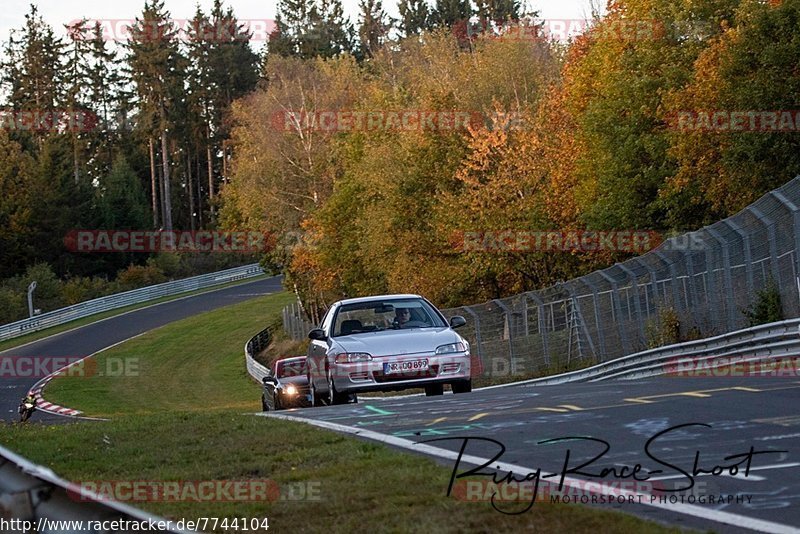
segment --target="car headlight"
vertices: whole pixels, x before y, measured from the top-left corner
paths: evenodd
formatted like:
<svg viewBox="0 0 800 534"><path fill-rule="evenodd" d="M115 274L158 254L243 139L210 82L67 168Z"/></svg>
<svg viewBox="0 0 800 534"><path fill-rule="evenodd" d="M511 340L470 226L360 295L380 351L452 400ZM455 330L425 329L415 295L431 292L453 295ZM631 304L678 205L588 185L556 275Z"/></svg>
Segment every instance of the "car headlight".
<svg viewBox="0 0 800 534"><path fill-rule="evenodd" d="M298 390L297 389L294 385L288 385L286 389L286 393L289 395L293 395L297 394Z"/></svg>
<svg viewBox="0 0 800 534"><path fill-rule="evenodd" d="M435 355L454 353L464 352L467 350L463 342L459 342L454 343L442 345L436 348Z"/></svg>
<svg viewBox="0 0 800 534"><path fill-rule="evenodd" d="M370 354L366 353L354 352L356 353L340 353L335 356L335 363L353 363L369 361L373 359Z"/></svg>

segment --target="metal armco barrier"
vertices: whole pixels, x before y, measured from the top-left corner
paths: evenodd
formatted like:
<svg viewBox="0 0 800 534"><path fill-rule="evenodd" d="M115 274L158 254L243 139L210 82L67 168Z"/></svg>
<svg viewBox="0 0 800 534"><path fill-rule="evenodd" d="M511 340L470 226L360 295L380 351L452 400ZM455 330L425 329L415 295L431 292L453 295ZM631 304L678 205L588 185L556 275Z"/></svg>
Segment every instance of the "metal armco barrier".
<svg viewBox="0 0 800 534"><path fill-rule="evenodd" d="M784 321L762 325L706 339L671 345L645 351L584 369L537 379L527 380L521 383L533 385L555 385L574 382L599 381L613 379L630 379L643 378L673 373L679 374L684 363L706 365L710 368L716 368L734 364L800 356L800 319L792 319Z"/></svg>
<svg viewBox="0 0 800 534"><path fill-rule="evenodd" d="M257 263L213 273L177 280L98 298L53 311L31 318L0 326L0 341L12 338L100 313L165 297L193 291L261 275L264 271Z"/></svg>
<svg viewBox="0 0 800 534"><path fill-rule="evenodd" d="M69 534L92 532L101 534L141 532L145 529L137 529L132 523L144 524L149 523L167 525L167 520L118 502L104 500L79 488L60 478L49 469L35 464L0 446L0 519L6 521L29 521L34 525L30 532ZM105 522L124 521L131 527L123 530L88 530L88 522ZM175 529L177 521L173 521L169 527L160 532L184 533L190 531ZM22 532L24 531L7 528L3 532Z"/></svg>
<svg viewBox="0 0 800 534"><path fill-rule="evenodd" d="M245 355L247 371L254 380L261 385L263 378L269 374L269 370L253 358L257 354L270 343L271 335L270 330L267 328L258 333L245 344Z"/></svg>

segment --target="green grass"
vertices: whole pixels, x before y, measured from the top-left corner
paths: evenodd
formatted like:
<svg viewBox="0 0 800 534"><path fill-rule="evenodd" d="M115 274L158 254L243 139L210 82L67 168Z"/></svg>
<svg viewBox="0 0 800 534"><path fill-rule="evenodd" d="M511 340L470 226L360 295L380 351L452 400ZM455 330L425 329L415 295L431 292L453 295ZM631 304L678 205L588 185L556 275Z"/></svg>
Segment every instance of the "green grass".
<svg viewBox="0 0 800 534"><path fill-rule="evenodd" d="M239 280L208 288L202 289L165 297L100 313L34 332L0 342L0 352L32 342L40 339L112 317L149 306L174 300L251 282L266 278L267 274L243 280Z"/></svg>
<svg viewBox="0 0 800 534"><path fill-rule="evenodd" d="M59 378L45 391L48 399L95 415L111 417L111 421L49 426L40 424L8 425L0 430L0 443L74 481L180 481L270 479L284 491L310 484L318 492L315 499L224 502L128 502L169 518L220 517L267 518L275 531L342 532L373 530L383 532L508 532L520 530L543 532L669 532L664 527L622 514L577 506L539 503L525 514L512 516L498 513L487 503L465 502L445 495L451 469L423 456L402 453L379 444L366 442L302 424L255 416L259 408L260 388L245 374L242 350L247 339L271 321L294 296L285 292L255 299L170 324L99 355L98 368L103 369L103 359L139 357L139 375L125 377Z"/></svg>
<svg viewBox="0 0 800 534"><path fill-rule="evenodd" d="M253 411L260 409L259 387L248 376L244 365L243 344L296 298L290 293L282 292L197 315L159 328L96 356L97 370L115 369L122 361L131 372L118 376L68 376L52 381L45 391L45 398L51 402L83 411L87 416L114 417L120 415L141 415L168 411L195 410L212 407L216 410Z"/></svg>

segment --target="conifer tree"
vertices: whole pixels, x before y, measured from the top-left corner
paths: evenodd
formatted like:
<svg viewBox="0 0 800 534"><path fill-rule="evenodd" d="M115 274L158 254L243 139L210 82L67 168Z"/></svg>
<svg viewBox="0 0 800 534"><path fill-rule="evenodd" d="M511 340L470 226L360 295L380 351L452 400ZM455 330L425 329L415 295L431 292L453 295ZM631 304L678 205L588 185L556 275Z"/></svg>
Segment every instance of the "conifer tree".
<svg viewBox="0 0 800 534"><path fill-rule="evenodd" d="M184 99L184 74L187 66L186 59L181 52L177 37L177 31L162 0L146 1L141 17L137 17L130 29L130 39L127 44L127 58L130 76L137 92L141 127L146 129L151 139L159 138L160 142L163 228L170 231L173 227L171 192L170 132L175 128Z"/></svg>

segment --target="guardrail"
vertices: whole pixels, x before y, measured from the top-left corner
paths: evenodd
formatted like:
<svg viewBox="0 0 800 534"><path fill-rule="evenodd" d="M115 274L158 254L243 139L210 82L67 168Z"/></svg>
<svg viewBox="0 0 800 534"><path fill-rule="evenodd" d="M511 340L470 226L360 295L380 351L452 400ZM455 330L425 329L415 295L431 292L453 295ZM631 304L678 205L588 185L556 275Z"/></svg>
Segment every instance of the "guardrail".
<svg viewBox="0 0 800 534"><path fill-rule="evenodd" d="M800 356L800 318L757 326L705 339L670 345L637 353L583 369L554 376L528 380L520 383L535 385L553 385L576 382L642 378L680 372L691 361L695 366L700 365L704 369L718 368L745 362L751 362L791 356Z"/></svg>
<svg viewBox="0 0 800 534"><path fill-rule="evenodd" d="M35 464L0 446L0 520L8 522L14 520L20 528L4 528L3 532L26 532L22 525L28 526L28 532L58 532L62 534L76 534L90 531L87 521L102 528L94 528L91 532L107 534L145 530L134 525L160 524L166 526L161 532L187 533L191 531L173 529L174 521L168 526L167 520L119 502L108 501L59 477L49 469ZM128 528L114 529L113 521L126 522ZM51 522L72 522L83 522L78 524L61 523L58 527Z"/></svg>
<svg viewBox="0 0 800 534"><path fill-rule="evenodd" d="M262 385L263 378L269 374L269 370L253 358L257 354L270 343L271 335L269 328L265 328L248 341L245 346L245 355L247 371L254 380Z"/></svg>
<svg viewBox="0 0 800 534"><path fill-rule="evenodd" d="M35 317L0 326L0 341L12 338L100 313L165 297L206 288L264 274L262 268L256 263L213 273L177 280L98 298L42 314Z"/></svg>

